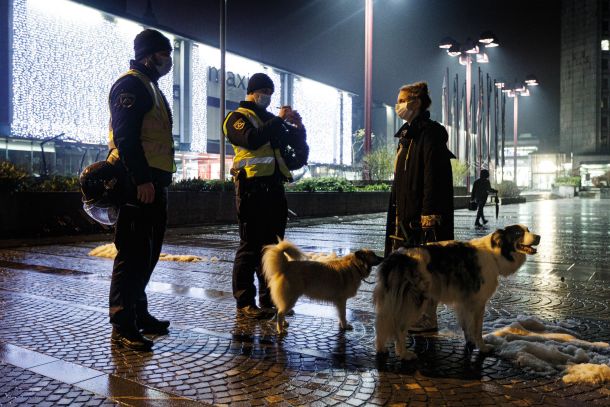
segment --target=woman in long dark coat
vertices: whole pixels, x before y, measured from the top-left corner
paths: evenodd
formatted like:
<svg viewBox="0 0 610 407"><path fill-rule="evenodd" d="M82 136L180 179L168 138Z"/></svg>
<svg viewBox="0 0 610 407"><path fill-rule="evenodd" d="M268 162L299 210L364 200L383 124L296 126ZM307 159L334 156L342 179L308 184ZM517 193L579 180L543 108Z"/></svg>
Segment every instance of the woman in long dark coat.
<svg viewBox="0 0 610 407"><path fill-rule="evenodd" d="M426 82L420 82L401 87L397 98L396 113L406 122L394 136L400 139L396 158L394 178L387 220L385 251L386 255L400 247L411 247L434 241L450 240L454 239L453 208L453 183L450 159L455 157L447 148L448 134L442 125L430 119L429 107L431 103ZM419 325L421 331L436 330L436 304L431 304Z"/></svg>

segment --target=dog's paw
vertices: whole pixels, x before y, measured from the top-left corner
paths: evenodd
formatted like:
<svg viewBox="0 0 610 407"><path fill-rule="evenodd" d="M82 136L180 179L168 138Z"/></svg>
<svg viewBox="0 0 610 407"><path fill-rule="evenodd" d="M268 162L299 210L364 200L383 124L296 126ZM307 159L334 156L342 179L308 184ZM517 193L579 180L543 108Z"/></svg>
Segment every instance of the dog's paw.
<svg viewBox="0 0 610 407"><path fill-rule="evenodd" d="M397 355L400 360L403 361L409 361L417 359L417 355L413 352L408 350L403 350L400 355Z"/></svg>
<svg viewBox="0 0 610 407"><path fill-rule="evenodd" d="M351 324L347 323L343 324L340 324L341 331L342 330L353 330L353 326Z"/></svg>

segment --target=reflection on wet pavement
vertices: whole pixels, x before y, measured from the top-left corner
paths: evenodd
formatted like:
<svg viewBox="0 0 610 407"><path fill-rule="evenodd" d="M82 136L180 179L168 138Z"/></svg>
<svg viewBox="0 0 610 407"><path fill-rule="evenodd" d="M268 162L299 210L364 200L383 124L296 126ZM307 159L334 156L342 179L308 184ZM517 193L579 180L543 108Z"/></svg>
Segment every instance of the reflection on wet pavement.
<svg viewBox="0 0 610 407"><path fill-rule="evenodd" d="M610 404L610 386L563 385L559 377L542 377L526 372L500 357L465 353L462 336L451 307L439 307L441 334L412 336L408 343L418 355L417 362L399 363L392 355L382 363L375 358L372 285L362 284L357 296L348 301L348 318L354 326L354 331L340 333L334 307L302 298L295 308L296 315L288 318L290 329L283 338L276 335L273 321L253 321L237 318L231 291L232 260L238 243L237 227L229 225L170 230L163 249L165 253L198 256L209 260L195 263L160 262L148 288L150 307L157 316L172 320L170 335L155 338L154 351L142 354L110 346L110 327L107 321L107 297L112 260L86 256L90 250L106 241L9 248L0 250L0 370L11 378L0 381L0 403L111 405L117 401L128 405L256 404L381 405L393 403L452 405L473 404L559 405L584 403ZM610 200L574 199L540 201L501 207L499 219L492 219L493 207L486 208L490 221L485 229L473 229L474 212L456 211L456 238L464 240L488 234L496 228L520 222L543 237L536 256L531 257L518 274L502 281L486 310L485 321L530 314L549 321L571 319L582 338L591 341L607 341L610 336L610 267L606 259L610 248ZM308 252L345 254L364 247L383 252L385 214L316 219L290 220L286 237Z"/></svg>

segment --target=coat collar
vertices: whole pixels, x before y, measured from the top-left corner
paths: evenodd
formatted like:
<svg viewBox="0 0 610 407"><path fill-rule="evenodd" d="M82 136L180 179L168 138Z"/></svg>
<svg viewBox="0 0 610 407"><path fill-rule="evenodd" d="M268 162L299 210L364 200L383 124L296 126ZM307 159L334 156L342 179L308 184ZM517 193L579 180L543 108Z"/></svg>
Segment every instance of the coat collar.
<svg viewBox="0 0 610 407"><path fill-rule="evenodd" d="M412 138L416 137L421 129L430 118L430 112L426 110L418 115L412 122L411 124L405 122L405 123L399 130L395 135L395 137L402 138Z"/></svg>

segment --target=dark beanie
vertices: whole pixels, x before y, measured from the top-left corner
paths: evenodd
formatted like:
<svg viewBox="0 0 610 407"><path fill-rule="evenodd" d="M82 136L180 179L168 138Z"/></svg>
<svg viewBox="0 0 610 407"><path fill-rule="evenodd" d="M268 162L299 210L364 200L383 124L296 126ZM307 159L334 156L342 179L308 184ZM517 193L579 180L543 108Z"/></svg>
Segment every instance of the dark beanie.
<svg viewBox="0 0 610 407"><path fill-rule="evenodd" d="M138 61L147 56L160 51L172 51L172 47L169 39L159 32L159 31L151 29L145 29L136 36L134 40L134 44L135 60Z"/></svg>
<svg viewBox="0 0 610 407"><path fill-rule="evenodd" d="M247 89L247 94L253 93L255 91L261 89L268 88L274 91L274 86L273 82L270 77L263 73L256 73L249 78Z"/></svg>

